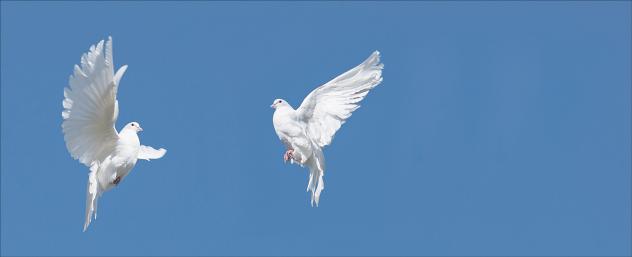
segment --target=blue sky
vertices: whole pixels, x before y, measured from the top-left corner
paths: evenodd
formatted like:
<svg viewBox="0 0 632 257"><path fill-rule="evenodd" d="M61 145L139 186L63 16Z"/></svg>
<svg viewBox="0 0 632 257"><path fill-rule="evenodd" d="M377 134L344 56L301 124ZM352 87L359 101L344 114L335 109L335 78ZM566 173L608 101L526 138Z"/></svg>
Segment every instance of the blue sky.
<svg viewBox="0 0 632 257"><path fill-rule="evenodd" d="M631 255L631 51L630 2L338 2L130 2L1 2L1 255L574 255ZM63 89L74 66L89 46L112 34L115 66L130 65L119 86L120 113L117 128L133 120L142 123L141 143L170 150L163 159L139 163L123 184L100 199L98 219L82 234L88 169L70 157L64 145L61 124ZM383 83L372 91L325 151L327 161L326 184L319 208L310 208L306 169L282 163L283 147L273 130L271 102L282 97L295 107L314 88L363 61L374 50L381 50L385 66Z"/></svg>

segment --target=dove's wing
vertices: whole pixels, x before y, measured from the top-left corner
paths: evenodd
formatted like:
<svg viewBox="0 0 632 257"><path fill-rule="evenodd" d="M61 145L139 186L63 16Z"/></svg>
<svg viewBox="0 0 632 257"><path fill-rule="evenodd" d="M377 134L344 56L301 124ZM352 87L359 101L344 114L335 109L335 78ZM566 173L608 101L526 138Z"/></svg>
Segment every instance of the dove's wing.
<svg viewBox="0 0 632 257"><path fill-rule="evenodd" d="M345 121L359 107L358 103L366 96L368 92L382 81L381 77L383 66L380 62L380 54L376 50L369 58L359 65L312 91L303 101L297 111L299 119L307 124L307 131L312 140L320 147L330 144L333 137L336 132Z"/></svg>
<svg viewBox="0 0 632 257"><path fill-rule="evenodd" d="M149 146L141 145L140 148L138 155L138 159L150 160L151 159L158 159L162 157L163 157L166 152L166 149L162 148L161 148L157 150Z"/></svg>
<svg viewBox="0 0 632 257"><path fill-rule="evenodd" d="M62 127L67 148L73 158L90 167L93 161L102 161L114 148L118 135L114 126L118 115L118 104L116 98L118 84L127 66L121 67L114 75L113 71L112 44L111 36L105 44L105 54L103 51L104 41L100 41L96 46L91 46L89 52L84 54L81 59L81 67L75 65L74 72L69 81L69 87L64 88L64 99L63 104L64 110L62 114L63 120Z"/></svg>

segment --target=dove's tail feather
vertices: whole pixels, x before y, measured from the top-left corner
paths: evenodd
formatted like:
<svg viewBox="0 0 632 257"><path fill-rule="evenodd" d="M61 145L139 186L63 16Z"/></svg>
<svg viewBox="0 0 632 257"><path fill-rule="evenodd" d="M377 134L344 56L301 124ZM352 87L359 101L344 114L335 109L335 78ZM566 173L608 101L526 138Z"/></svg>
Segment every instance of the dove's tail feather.
<svg viewBox="0 0 632 257"><path fill-rule="evenodd" d="M309 180L308 184L307 191L311 191L311 204L313 207L315 202L317 207L318 207L321 192L324 188L324 183L323 179L325 166L324 154L323 156L322 150L317 148L314 151L312 156L307 163L310 171Z"/></svg>
<svg viewBox="0 0 632 257"><path fill-rule="evenodd" d="M99 194L98 186L97 175L99 168L99 164L95 161L90 168L89 178L87 187L86 210L86 215L83 229L84 233L91 222L92 217L93 213L96 220L97 212L97 202Z"/></svg>

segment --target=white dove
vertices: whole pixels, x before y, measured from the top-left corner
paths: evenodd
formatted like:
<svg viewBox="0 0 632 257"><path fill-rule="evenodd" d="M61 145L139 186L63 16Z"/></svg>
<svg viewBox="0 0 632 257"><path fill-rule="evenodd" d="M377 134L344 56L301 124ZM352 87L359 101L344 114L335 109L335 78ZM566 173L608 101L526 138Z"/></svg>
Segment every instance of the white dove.
<svg viewBox="0 0 632 257"><path fill-rule="evenodd" d="M271 107L275 109L273 116L273 123L276 133L287 149L284 155L284 161L289 160L302 166L306 164L310 171L307 191L311 191L311 204L318 206L320 194L324 187L323 177L325 168L325 162L322 148L330 144L334 135L344 122L351 116L353 111L359 108L359 102L367 95L370 90L381 83L383 66L380 62L380 53L376 50L369 58L359 65L314 90L304 99L299 108L295 110L284 99L275 99Z"/></svg>
<svg viewBox="0 0 632 257"><path fill-rule="evenodd" d="M162 148L158 150L148 146L141 145L137 133L143 130L137 122L128 123L119 133L114 127L118 114L118 102L116 98L119 82L127 67L123 65L114 75L112 52L112 40L110 36L103 52L104 40L100 41L96 46L92 45L89 52L83 55L81 59L81 67L74 65L74 74L70 76L69 87L64 88L63 110L62 114L63 120L62 127L67 148L72 157L90 168L87 193L85 220L83 231L89 226L93 213L96 220L97 200L102 194L116 186L128 175L139 159L147 160L161 158L167 151Z"/></svg>

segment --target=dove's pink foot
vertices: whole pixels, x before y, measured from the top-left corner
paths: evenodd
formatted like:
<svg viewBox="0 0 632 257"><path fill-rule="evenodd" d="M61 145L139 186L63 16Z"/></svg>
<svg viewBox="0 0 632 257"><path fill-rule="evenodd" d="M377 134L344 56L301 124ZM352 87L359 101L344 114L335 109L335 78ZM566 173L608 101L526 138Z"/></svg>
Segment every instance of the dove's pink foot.
<svg viewBox="0 0 632 257"><path fill-rule="evenodd" d="M121 176L117 176L113 182L114 185L118 185L119 184L121 180Z"/></svg>
<svg viewBox="0 0 632 257"><path fill-rule="evenodd" d="M289 149L285 152L284 157L284 161L286 162L291 159L293 158L293 150L291 149Z"/></svg>

